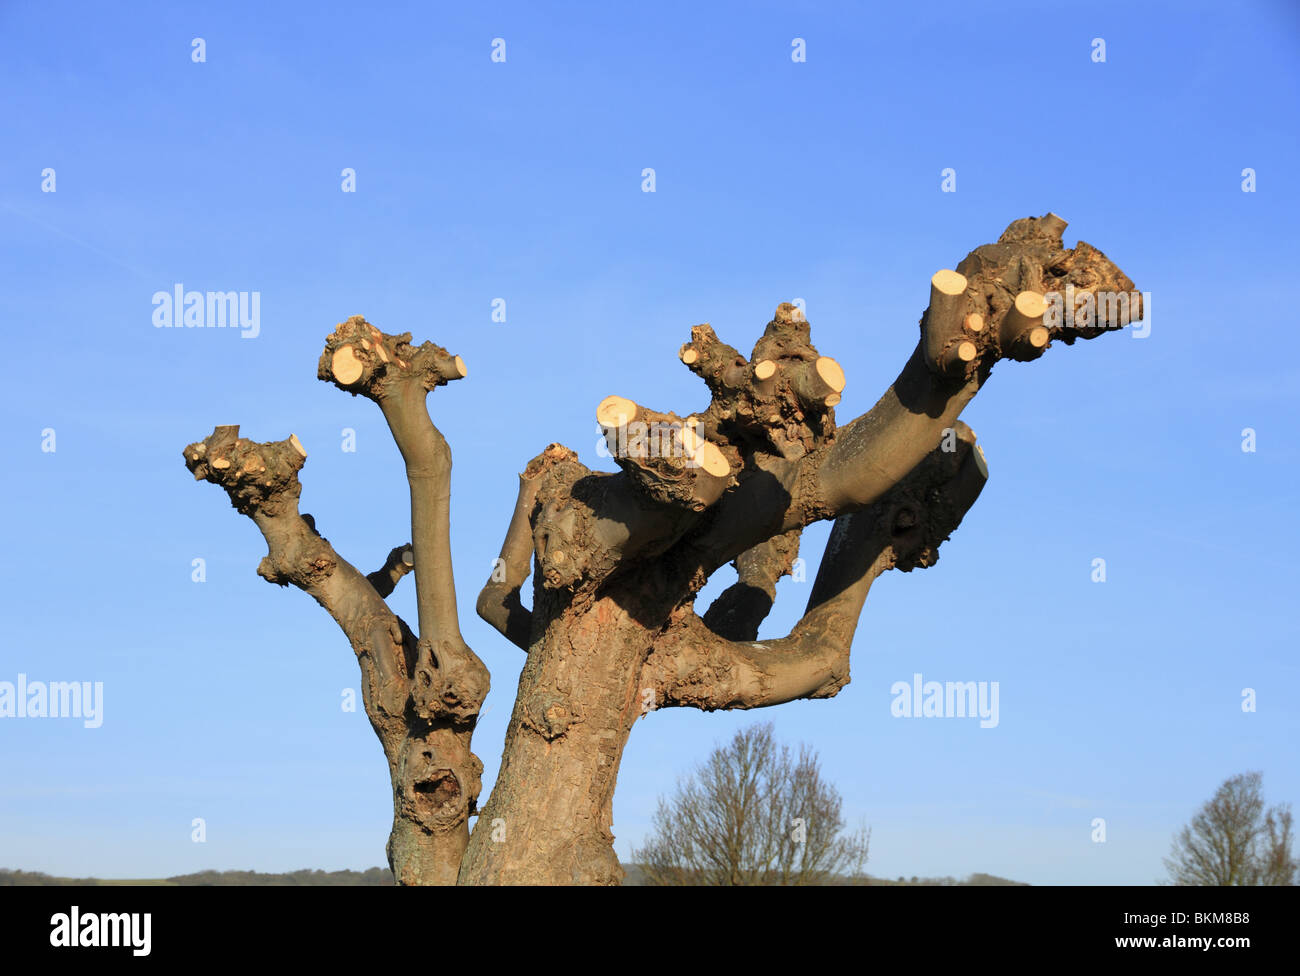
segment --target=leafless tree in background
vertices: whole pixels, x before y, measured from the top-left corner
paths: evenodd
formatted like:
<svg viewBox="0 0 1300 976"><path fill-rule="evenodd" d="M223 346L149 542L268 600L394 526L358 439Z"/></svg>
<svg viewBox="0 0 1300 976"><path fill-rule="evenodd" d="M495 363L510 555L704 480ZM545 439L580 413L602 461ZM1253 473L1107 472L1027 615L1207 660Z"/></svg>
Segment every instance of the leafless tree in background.
<svg viewBox="0 0 1300 976"><path fill-rule="evenodd" d="M1248 772L1227 779L1177 836L1165 864L1171 884L1188 886L1224 886L1295 885L1300 878L1300 863L1291 855L1292 815L1288 804L1265 809L1260 772Z"/></svg>
<svg viewBox="0 0 1300 976"><path fill-rule="evenodd" d="M807 885L860 876L868 858L869 830L844 834L839 791L822 778L816 752L802 745L797 757L774 740L772 724L766 723L739 731L728 746L718 748L679 789L670 803L661 799L647 845L632 856L641 863L649 885Z"/></svg>

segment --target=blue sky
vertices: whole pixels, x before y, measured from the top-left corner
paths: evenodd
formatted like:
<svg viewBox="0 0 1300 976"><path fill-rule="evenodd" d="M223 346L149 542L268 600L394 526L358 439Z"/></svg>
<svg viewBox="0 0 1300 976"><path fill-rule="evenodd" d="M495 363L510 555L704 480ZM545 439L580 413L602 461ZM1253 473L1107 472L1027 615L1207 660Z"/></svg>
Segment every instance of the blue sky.
<svg viewBox="0 0 1300 976"><path fill-rule="evenodd" d="M871 407L911 352L930 277L1023 216L1057 212L1153 295L1150 336L1121 333L1001 367L965 414L990 459L990 484L932 570L885 576L871 593L854 646L853 681L837 698L745 714L656 713L638 725L626 751L613 812L620 856L642 839L658 796L739 726L770 719L782 740L814 744L851 820L873 827L872 874L998 874L1037 883L1153 883L1173 833L1229 774L1260 768L1270 800L1300 802L1296 575L1299 369L1289 357L1299 201L1300 16L1291 4L785 4L751 3L388 5L0 4L0 285L11 359L3 399L4 619L0 679L103 681L105 722L0 718L0 867L134 878L203 869L361 868L381 863L392 807L384 760L363 714L341 711L340 692L358 683L348 643L310 598L257 578L262 539L213 486L191 482L179 450L224 422L261 441L297 434L308 448L303 505L342 554L368 571L410 533L402 464L377 410L314 379L325 334L350 314L445 345L468 362L470 377L430 397L433 417L454 448L453 541L465 637L492 669L494 690L474 742L491 788L522 655L471 613L513 508L516 472L549 441L565 442L598 468L594 406L610 392L678 413L703 406L705 389L675 358L692 325L704 321L747 350L780 301L804 298L817 347L846 368L841 423ZM1000 722L893 719L889 686L919 671L926 679L1000 682ZM260 335L152 327L152 294L175 287L261 293ZM763 636L784 635L803 607L809 584L786 580ZM827 527L804 534L811 581ZM414 621L409 581L393 602ZM191 842L192 818L206 819L207 843ZM1242 688L1256 689L1258 711L1242 712ZM806 40L807 62L791 61L791 39ZM343 168L356 170L356 193L341 192ZM191 581L192 559L206 560L206 583ZM492 299L506 299L506 322L491 321ZM1091 581L1093 559L1106 559L1107 582Z"/></svg>

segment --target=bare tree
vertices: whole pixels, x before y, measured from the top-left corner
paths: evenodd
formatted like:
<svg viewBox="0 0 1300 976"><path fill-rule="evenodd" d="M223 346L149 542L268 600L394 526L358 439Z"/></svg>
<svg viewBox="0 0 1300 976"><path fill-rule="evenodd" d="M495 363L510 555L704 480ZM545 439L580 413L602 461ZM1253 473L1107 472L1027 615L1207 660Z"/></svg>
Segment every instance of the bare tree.
<svg viewBox="0 0 1300 976"><path fill-rule="evenodd" d="M834 418L846 381L839 364L817 352L801 309L782 303L747 359L706 325L696 325L678 357L708 385L710 403L688 417L653 411L620 396L608 397L596 407L620 473L593 473L569 449L553 443L525 466L499 562L478 598L477 612L526 654L496 785L479 813L481 764L470 744L490 675L460 634L450 554L450 449L427 412L426 394L467 374L464 362L435 344L384 333L358 315L338 325L319 360L319 378L380 407L405 461L411 496L411 544L395 547L381 568L366 576L338 554L298 505L306 451L297 438L255 443L227 425L183 450L194 478L218 484L263 533L269 549L258 570L270 582L299 587L330 612L348 638L361 667L364 705L387 758L395 804L388 859L399 883L618 883L624 876L613 849L612 798L623 750L637 719L655 707L754 708L835 695L849 680L849 648L869 587L882 572L928 567L982 489L988 468L971 430L957 419L1001 359L1034 360L1056 339L1068 345L1142 318L1133 282L1096 248L1063 246L1064 219L1050 215L1014 221L999 239L934 275L917 345L895 382L872 409L841 427ZM821 519L835 521L804 616L784 639L756 641L780 577L790 573L804 527ZM1052 294L1101 299L1134 293L1134 300L1110 304L1115 320L1050 315ZM385 599L410 569L414 569L419 630L399 619ZM733 561L740 577L701 617L694 598L715 571ZM519 592L532 573L532 607L524 607Z"/></svg>
<svg viewBox="0 0 1300 976"><path fill-rule="evenodd" d="M816 753L804 745L796 758L787 747L775 742L771 722L738 731L728 746L718 748L677 791L671 801L661 799L653 821L653 831L645 846L633 853L652 885L822 885L839 877L854 879L860 875L868 858L869 830L845 833L839 792L822 778Z"/></svg>
<svg viewBox="0 0 1300 976"><path fill-rule="evenodd" d="M1228 778L1175 838L1170 855L1164 862L1171 884L1191 886L1294 886L1300 879L1300 863L1292 855L1292 814L1288 804L1266 809L1262 791L1262 778L1260 772L1249 772Z"/></svg>

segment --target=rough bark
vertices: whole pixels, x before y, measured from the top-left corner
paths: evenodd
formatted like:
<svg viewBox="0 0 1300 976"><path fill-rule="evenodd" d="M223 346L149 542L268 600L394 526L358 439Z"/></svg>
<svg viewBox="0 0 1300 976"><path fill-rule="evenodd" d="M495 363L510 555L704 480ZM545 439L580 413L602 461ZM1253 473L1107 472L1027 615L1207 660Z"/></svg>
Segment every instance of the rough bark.
<svg viewBox="0 0 1300 976"><path fill-rule="evenodd" d="M487 671L460 638L449 547L450 450L430 420L423 401L428 391L465 374L463 362L435 346L410 347L410 335L386 336L357 316L337 326L318 365L321 378L378 402L406 461L412 501L412 545L393 548L381 569L364 576L347 562L315 530L315 520L296 511L301 488L297 476L307 456L297 438L261 444L238 437L238 427L217 427L209 437L185 448L186 464L196 477L223 486L238 510L254 519L270 548L258 571L268 581L300 587L329 611L351 642L362 670L363 703L388 760L394 800L394 821L388 845L389 864L400 884L452 884L456 879L481 785L482 764L469 748L473 725L488 686ZM384 603L399 580L415 569L420 637Z"/></svg>
<svg viewBox="0 0 1300 976"><path fill-rule="evenodd" d="M1093 323L1056 323L1044 315L1046 292L1134 292L1133 283L1095 247L1063 247L1064 221L1052 214L1013 222L999 239L934 275L917 346L892 386L869 411L842 427L834 419L846 385L844 370L812 345L809 323L794 305L782 304L747 358L704 325L694 327L679 359L705 381L711 399L703 410L680 414L650 409L620 395L605 398L595 412L620 471L592 472L569 449L554 443L526 465L499 559L477 602L478 613L526 655L495 787L465 845L482 767L468 749L474 722L488 687L487 671L459 635L449 549L449 451L423 406L426 392L465 375L464 363L439 347L381 333L359 316L339 325L320 360L319 376L379 404L406 462L412 502L412 546L395 549L368 579L343 562L296 511L300 457L295 440L254 446L226 427L185 451L192 471L225 486L236 506L259 522L271 549L263 576L306 589L339 620L363 664L367 708L393 770L396 815L389 855L404 882L615 884L623 875L613 851L612 800L623 749L637 720L659 707L752 708L836 694L849 680L849 650L870 585L883 571L927 567L980 492L988 473L981 450L959 416L1001 359L1036 360L1058 339L1066 345L1107 331ZM806 611L786 638L757 641L781 577L791 572L803 527L821 519L835 522ZM419 639L382 602L413 562L416 576ZM701 618L693 603L714 571L734 560L738 579ZM532 573L532 608L524 607L520 592Z"/></svg>

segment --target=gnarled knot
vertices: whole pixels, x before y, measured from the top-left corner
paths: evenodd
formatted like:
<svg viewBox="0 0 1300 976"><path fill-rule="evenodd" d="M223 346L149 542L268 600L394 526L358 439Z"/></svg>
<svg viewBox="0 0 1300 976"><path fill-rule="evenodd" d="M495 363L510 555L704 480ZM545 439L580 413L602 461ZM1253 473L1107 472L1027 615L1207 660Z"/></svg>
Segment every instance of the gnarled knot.
<svg viewBox="0 0 1300 976"><path fill-rule="evenodd" d="M431 639L421 639L417 650L417 662L410 689L410 700L416 714L427 719L443 718L468 719L478 713L489 690L489 681L485 668L463 661L450 641L440 641L436 653Z"/></svg>
<svg viewBox="0 0 1300 976"><path fill-rule="evenodd" d="M522 718L525 725L537 732L548 741L553 741L566 733L569 727L580 720L572 701L569 697L561 695L553 691L538 690L529 695L523 703Z"/></svg>
<svg viewBox="0 0 1300 976"><path fill-rule="evenodd" d="M301 489L298 474L306 460L306 450L295 435L278 442L255 442L239 436L239 425L219 425L203 440L188 445L183 452L187 468L195 478L219 485L226 491L234 507L244 515L273 517L296 511Z"/></svg>
<svg viewBox="0 0 1300 976"><path fill-rule="evenodd" d="M581 557L584 550L584 540L580 539L580 517L574 506L565 499L552 499L546 500L538 513L533 526L534 548L544 585L553 590L575 585L583 577L584 561Z"/></svg>

